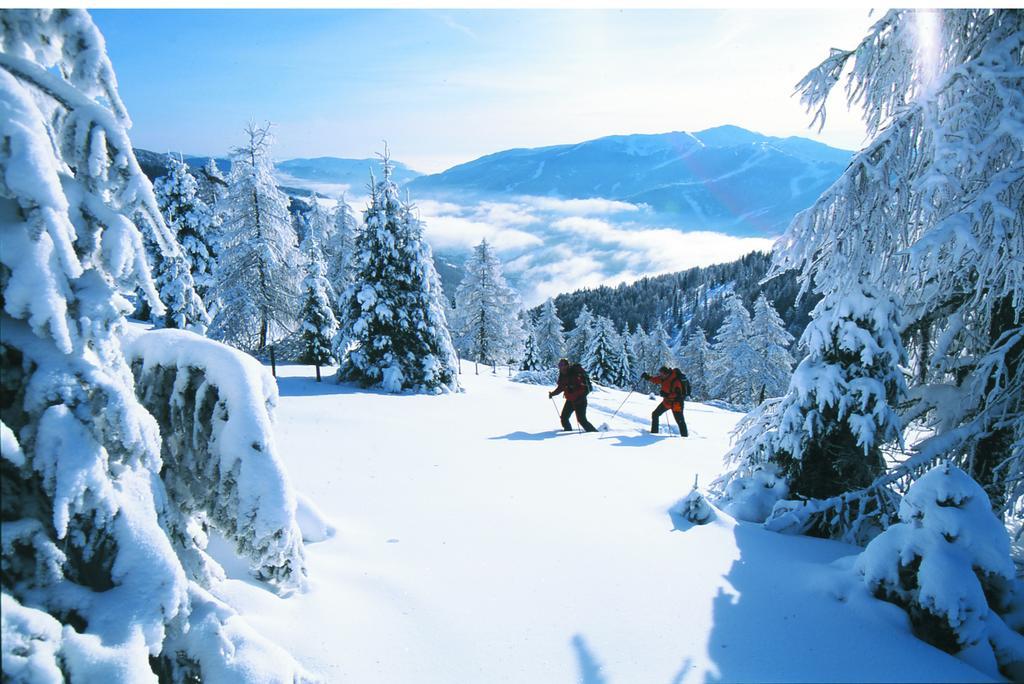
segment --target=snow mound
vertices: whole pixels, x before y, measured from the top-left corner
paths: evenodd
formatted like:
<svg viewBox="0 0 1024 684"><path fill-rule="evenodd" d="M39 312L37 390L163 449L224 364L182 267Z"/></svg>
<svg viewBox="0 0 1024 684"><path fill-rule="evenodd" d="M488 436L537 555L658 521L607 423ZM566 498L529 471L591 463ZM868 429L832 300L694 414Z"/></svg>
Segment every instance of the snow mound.
<svg viewBox="0 0 1024 684"><path fill-rule="evenodd" d="M533 370L519 371L510 379L514 382L527 384L544 385L555 385L557 382L558 372L556 368L542 370Z"/></svg>
<svg viewBox="0 0 1024 684"><path fill-rule="evenodd" d="M309 498L301 494L296 494L297 501L296 520L301 531L303 542L312 543L323 541L334 536L336 532L335 526L330 523L328 519Z"/></svg>
<svg viewBox="0 0 1024 684"><path fill-rule="evenodd" d="M777 502L785 498L789 490L785 479L780 475L776 466L770 463L755 466L751 471L742 470L734 471L715 483L714 488L722 492L716 503L726 512L736 519L751 522L762 523L768 518Z"/></svg>

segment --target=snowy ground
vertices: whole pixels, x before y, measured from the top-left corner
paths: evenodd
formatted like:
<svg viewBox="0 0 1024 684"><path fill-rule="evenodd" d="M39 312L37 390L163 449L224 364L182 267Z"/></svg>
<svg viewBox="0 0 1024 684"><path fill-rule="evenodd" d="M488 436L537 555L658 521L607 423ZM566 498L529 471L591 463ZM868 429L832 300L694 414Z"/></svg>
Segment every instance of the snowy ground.
<svg viewBox="0 0 1024 684"><path fill-rule="evenodd" d="M696 474L703 486L720 472L730 430L740 415L695 403L686 407L691 438L646 433L654 400L634 394L607 433L559 433L556 409L542 387L510 383L503 375L463 375L466 393L446 396L390 396L312 381L309 367L280 367L279 447L297 490L314 502L338 529L335 537L307 546L311 588L305 593L281 598L245 576L244 566L227 561L230 579L221 591L253 624L330 682L582 682L586 684L770 681L986 681L976 670L912 637L902 611L867 597L831 562L858 549L833 542L777 535L720 514L713 524L681 531L667 510L690 490ZM618 391L591 394L591 422L600 426L626 396Z"/></svg>

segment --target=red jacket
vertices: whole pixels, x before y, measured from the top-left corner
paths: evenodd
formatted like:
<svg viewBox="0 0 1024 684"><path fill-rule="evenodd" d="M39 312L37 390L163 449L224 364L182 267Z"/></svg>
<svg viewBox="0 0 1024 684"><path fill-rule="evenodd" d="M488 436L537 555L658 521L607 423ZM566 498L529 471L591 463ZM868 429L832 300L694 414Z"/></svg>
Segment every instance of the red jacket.
<svg viewBox="0 0 1024 684"><path fill-rule="evenodd" d="M681 411L683 407L683 403L685 396L681 376L671 370L668 373L651 376L647 379L653 383L661 386L661 393L663 397L662 405L667 408L676 411Z"/></svg>
<svg viewBox="0 0 1024 684"><path fill-rule="evenodd" d="M586 396L588 392L586 381L581 367L577 365L573 365L568 367L565 371L561 371L558 378L558 384L552 394L564 393L565 399L570 402L574 402Z"/></svg>

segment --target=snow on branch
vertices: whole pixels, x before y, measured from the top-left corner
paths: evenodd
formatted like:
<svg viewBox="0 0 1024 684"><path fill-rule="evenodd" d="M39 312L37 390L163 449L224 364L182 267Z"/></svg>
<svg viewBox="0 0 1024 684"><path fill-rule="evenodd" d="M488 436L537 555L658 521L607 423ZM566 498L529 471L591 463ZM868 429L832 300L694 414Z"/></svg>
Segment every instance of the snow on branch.
<svg viewBox="0 0 1024 684"><path fill-rule="evenodd" d="M164 480L170 497L186 516L202 517L234 543L237 551L251 561L254 576L288 587L303 586L306 573L301 534L295 519L296 499L276 449L270 415L277 402L277 387L265 369L252 358L229 347L186 331L160 330L145 332L134 330L126 334L125 351L136 379L136 391L143 405L157 418L163 437Z"/></svg>

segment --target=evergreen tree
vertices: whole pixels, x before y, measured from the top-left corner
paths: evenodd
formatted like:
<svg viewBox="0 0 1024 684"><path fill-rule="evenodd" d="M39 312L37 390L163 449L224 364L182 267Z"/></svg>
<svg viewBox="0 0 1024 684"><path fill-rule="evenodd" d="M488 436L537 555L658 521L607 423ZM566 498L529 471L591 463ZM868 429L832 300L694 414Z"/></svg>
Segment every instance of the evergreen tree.
<svg viewBox="0 0 1024 684"><path fill-rule="evenodd" d="M726 319L716 335L712 350L714 362L710 380L710 393L713 398L718 398L743 407L751 407L761 386L755 387L750 372L758 364L758 357L750 342L751 319L749 313L738 296L730 295Z"/></svg>
<svg viewBox="0 0 1024 684"><path fill-rule="evenodd" d="M635 369L637 373L650 372L657 372L657 366L651 366L651 347L649 335L647 334L642 325L638 325L636 329L630 338L630 343L636 363Z"/></svg>
<svg viewBox="0 0 1024 684"><path fill-rule="evenodd" d="M535 326L531 323L528 315L525 315L523 320L524 326L524 345L522 357L520 365L520 370L531 371L539 370L543 368L540 358L536 337L536 331Z"/></svg>
<svg viewBox="0 0 1024 684"><path fill-rule="evenodd" d="M575 321L575 328L565 336L566 357L574 361L581 361L586 355L594 329L594 318L585 303Z"/></svg>
<svg viewBox="0 0 1024 684"><path fill-rule="evenodd" d="M669 345L669 336L662 323L658 321L649 336L647 350L648 356L647 358L649 367L655 370L663 366L671 368L677 366L677 360Z"/></svg>
<svg viewBox="0 0 1024 684"><path fill-rule="evenodd" d="M465 274L456 292L454 335L461 353L477 362L477 373L479 362L491 365L507 361L515 354L517 344L520 340L521 330L517 317L519 306L518 297L505 281L499 260L495 257L486 240L482 240L465 264Z"/></svg>
<svg viewBox="0 0 1024 684"><path fill-rule="evenodd" d="M398 188L391 178L392 167L386 152L383 158L383 179L372 183L371 202L364 215L364 228L358 233L351 267L353 278L342 296L342 322L334 346L341 363L339 379L355 381L365 387L382 387L385 391L399 392L408 388L422 393L458 390L457 361L444 310L444 296L429 247L423 239L421 224L399 200Z"/></svg>
<svg viewBox="0 0 1024 684"><path fill-rule="evenodd" d="M168 174L154 181L154 190L158 205L168 227L176 236L195 285L195 290L205 304L208 300L214 283L215 255L214 242L216 232L219 226L218 221L208 205L198 195L198 184L181 158L167 155Z"/></svg>
<svg viewBox="0 0 1024 684"><path fill-rule="evenodd" d="M542 368L552 368L556 367L558 360L563 357L565 346L562 321L557 314L553 301L549 298L542 307L535 329L535 342L537 350L538 360Z"/></svg>
<svg viewBox="0 0 1024 684"><path fill-rule="evenodd" d="M270 156L271 138L268 125L260 127L250 122L245 131L249 142L232 150L232 165L227 196L224 201L225 212L217 273L217 296L220 303L210 331L214 336L244 349L258 351L293 327L298 308L300 257L286 197L275 184Z"/></svg>
<svg viewBox="0 0 1024 684"><path fill-rule="evenodd" d="M154 272L154 281L166 310L161 314L151 310L150 320L159 327L189 329L203 334L210 322L206 308L195 287L188 263L181 253L167 255L161 255L156 261Z"/></svg>
<svg viewBox="0 0 1024 684"><path fill-rule="evenodd" d="M339 199L333 214L333 227L324 246L324 251L328 267L327 275L334 288L340 295L345 289L351 279L350 264L354 253L356 236L358 231L358 221L343 194Z"/></svg>
<svg viewBox="0 0 1024 684"><path fill-rule="evenodd" d="M300 362L315 365L317 382L321 381L320 367L334 362L332 343L338 328L331 303L336 299L326 276L321 249L315 238L315 231L308 231L302 245L302 251L305 258L306 274L303 284L304 293L300 317L302 345Z"/></svg>
<svg viewBox="0 0 1024 684"><path fill-rule="evenodd" d="M762 293L755 303L751 327L751 345L758 355L759 363L751 372L754 377L754 386L760 394L770 397L780 396L786 390L794 361L788 349L794 339L785 329L782 321L777 312Z"/></svg>
<svg viewBox="0 0 1024 684"><path fill-rule="evenodd" d="M692 398L699 400L705 400L709 398L709 380L710 366L709 362L712 352L705 335L703 328L697 327L690 335L680 352L680 366L690 381Z"/></svg>
<svg viewBox="0 0 1024 684"><path fill-rule="evenodd" d="M320 202L314 194L306 203L306 209L301 215L300 223L302 243L311 238L315 241L316 250L321 256L322 262L327 254L327 247L331 242L332 235L334 231L334 221L330 213ZM306 255L305 244L300 250Z"/></svg>
<svg viewBox="0 0 1024 684"><path fill-rule="evenodd" d="M917 422L927 436L915 446L915 463L926 464L940 458L951 458L986 488L998 513L1020 515L1024 507L1024 383L1020 382L1024 352L1024 271L1019 266L1024 253L1020 238L1024 233L1024 129L1006 123L1020 121L1024 88L1020 72L1024 15L1020 10L967 9L950 11L896 10L886 13L854 50L836 50L799 84L805 103L823 125L827 96L846 74L850 100L863 110L871 142L854 157L844 174L807 210L799 215L777 247L775 270L799 269L805 290L854 292L861 281L893 293L902 303L908 343L913 345L915 369L910 408L903 416L904 423Z"/></svg>
<svg viewBox="0 0 1024 684"><path fill-rule="evenodd" d="M219 225L220 217L218 206L227 196L228 186L228 181L218 166L215 159L209 158L201 171L201 178L203 182L199 183L197 191L200 198L211 211Z"/></svg>
<svg viewBox="0 0 1024 684"><path fill-rule="evenodd" d="M637 380L635 368L636 363L634 358L629 336L625 334L619 336L619 348L616 363L617 367L615 377L615 385L622 388L631 388L636 384Z"/></svg>
<svg viewBox="0 0 1024 684"><path fill-rule="evenodd" d="M605 385L616 385L621 368L621 360L620 356L621 342L610 319L599 315L591 323L592 329L587 348L581 362L593 381Z"/></svg>
<svg viewBox="0 0 1024 684"><path fill-rule="evenodd" d="M185 477L172 456L186 436L184 431L167 430L151 411L171 412L172 401L145 406L143 383L136 387L132 369L160 372L169 357L186 353L188 344L206 348L218 345L179 330L138 333L159 338L160 360L143 353L128 360L125 350L136 338L123 319L130 306L121 293L140 290L158 315L162 310L142 246L144 234L166 256L180 256L179 247L162 219L150 183L142 173L126 131L129 121L102 38L88 14L80 10L33 9L0 11L0 135L6 152L0 155L0 234L4 235L0 258L0 372L4 398L0 405L0 493L3 680L9 681L191 681L207 680L215 666L225 679L302 680L301 668L289 666L278 647L265 648L233 610L210 594L209 574L195 572L194 559L216 566L203 551L206 525L220 530L243 556L257 561L272 556L291 570L257 563L283 580L303 574L300 539L294 523L294 496L277 468L266 409L269 395L231 405L230 412L255 430L223 429L229 407L215 398L229 392L197 376L214 416L174 404L203 438L201 446L248 488L257 447L260 474L273 497L252 496L259 509L248 509L238 496L221 496L221 510L207 509L208 498L186 498L171 482ZM233 662L212 662L210 643L233 645ZM250 422L242 405L265 414ZM191 477L209 491L219 482ZM242 447L228 435L244 432ZM278 671L269 674L262 665L273 661ZM231 459L219 450L230 441ZM177 390L191 383L170 383Z"/></svg>

